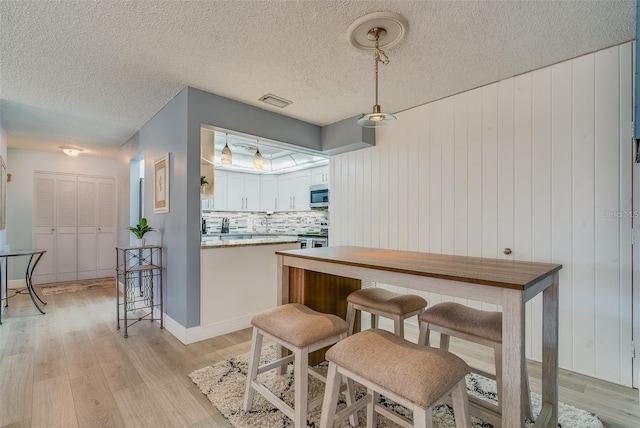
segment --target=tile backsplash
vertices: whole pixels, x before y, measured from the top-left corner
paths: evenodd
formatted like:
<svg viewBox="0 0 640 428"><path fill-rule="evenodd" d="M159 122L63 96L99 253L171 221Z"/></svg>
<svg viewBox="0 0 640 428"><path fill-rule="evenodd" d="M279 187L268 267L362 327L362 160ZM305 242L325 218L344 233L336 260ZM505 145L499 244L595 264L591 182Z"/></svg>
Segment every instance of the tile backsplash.
<svg viewBox="0 0 640 428"><path fill-rule="evenodd" d="M206 212L202 214L202 218L206 220L207 234L211 234L220 233L223 218L229 218L229 233L256 233L297 234L306 233L310 231L320 231L328 228L328 211L324 210L314 210L310 211L282 212L269 213L251 212Z"/></svg>

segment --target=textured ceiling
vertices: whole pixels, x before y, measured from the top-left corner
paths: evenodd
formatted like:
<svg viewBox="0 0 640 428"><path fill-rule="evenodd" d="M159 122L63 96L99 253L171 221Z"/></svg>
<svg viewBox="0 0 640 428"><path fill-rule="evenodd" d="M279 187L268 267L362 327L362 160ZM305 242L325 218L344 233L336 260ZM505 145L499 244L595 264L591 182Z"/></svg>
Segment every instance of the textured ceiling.
<svg viewBox="0 0 640 428"><path fill-rule="evenodd" d="M322 126L370 110L373 103L373 61L370 53L355 50L347 41L346 30L355 19L369 12L389 10L403 15L409 22L407 38L387 51L392 63L380 69L380 103L384 111L397 112L427 102L633 39L635 28L635 0L591 1L226 1L195 2L159 1L110 2L106 1L0 1L0 117L7 133L9 147L45 149L71 143L85 148L88 154L102 155L120 146L184 87L188 85ZM257 99L269 92L293 101L291 105L282 110L260 103Z"/></svg>

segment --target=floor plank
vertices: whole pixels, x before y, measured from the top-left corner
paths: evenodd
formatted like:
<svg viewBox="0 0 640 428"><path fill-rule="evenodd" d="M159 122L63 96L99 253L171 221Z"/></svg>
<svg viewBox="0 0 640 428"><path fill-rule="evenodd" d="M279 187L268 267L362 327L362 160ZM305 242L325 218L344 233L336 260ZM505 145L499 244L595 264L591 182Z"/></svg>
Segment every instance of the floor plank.
<svg viewBox="0 0 640 428"><path fill-rule="evenodd" d="M78 426L76 416L74 402L69 379L66 375L61 377L48 378L34 383L33 392L33 398L32 423L34 427L65 428L74 428Z"/></svg>

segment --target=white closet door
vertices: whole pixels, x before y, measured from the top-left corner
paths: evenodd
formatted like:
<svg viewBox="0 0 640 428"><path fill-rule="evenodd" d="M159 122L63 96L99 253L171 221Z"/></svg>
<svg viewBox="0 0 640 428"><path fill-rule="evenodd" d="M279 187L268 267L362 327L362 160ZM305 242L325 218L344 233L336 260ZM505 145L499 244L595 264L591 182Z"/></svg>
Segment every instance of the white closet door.
<svg viewBox="0 0 640 428"><path fill-rule="evenodd" d="M56 177L56 189L55 194L56 204L56 281L69 281L77 279L77 176L72 176L60 175Z"/></svg>
<svg viewBox="0 0 640 428"><path fill-rule="evenodd" d="M56 175L37 173L34 177L34 226L33 247L37 249L42 249L46 251L39 263L34 275L33 279L36 284L55 282L56 266L56 253L55 249L56 245L55 202L55 191Z"/></svg>
<svg viewBox="0 0 640 428"><path fill-rule="evenodd" d="M97 180L97 243L96 262L97 266L96 277L105 277L113 275L115 266L115 250L116 214L115 191L115 179L98 178Z"/></svg>
<svg viewBox="0 0 640 428"><path fill-rule="evenodd" d="M87 279L96 277L97 231L97 183L95 178L89 177L78 177L78 275L78 279Z"/></svg>

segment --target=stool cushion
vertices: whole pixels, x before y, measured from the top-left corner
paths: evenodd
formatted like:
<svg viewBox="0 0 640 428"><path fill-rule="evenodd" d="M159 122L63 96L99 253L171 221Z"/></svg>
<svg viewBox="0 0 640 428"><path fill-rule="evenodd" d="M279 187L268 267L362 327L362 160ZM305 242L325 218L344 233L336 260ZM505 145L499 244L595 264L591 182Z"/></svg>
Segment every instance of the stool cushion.
<svg viewBox="0 0 640 428"><path fill-rule="evenodd" d="M378 288L367 288L352 292L347 297L347 302L375 309L387 313L395 315L402 315L408 313L414 312L426 307L428 303L425 299L419 296L410 294L402 294L394 293L384 289Z"/></svg>
<svg viewBox="0 0 640 428"><path fill-rule="evenodd" d="M469 335L483 338L498 343L502 343L502 312L497 312L485 311L472 308L457 303L449 302L443 302L435 305L427 309L419 315L419 321L443 327Z"/></svg>
<svg viewBox="0 0 640 428"><path fill-rule="evenodd" d="M347 322L335 315L326 314L315 311L301 304L293 303L280 306L264 311L252 318L251 324L278 338L299 348L303 348L327 338L346 333L348 329Z"/></svg>
<svg viewBox="0 0 640 428"><path fill-rule="evenodd" d="M448 352L439 349L426 347L409 342L404 339L389 332L377 329L371 329L350 336L334 345L326 354L326 359L402 397L423 408L429 408L453 388L469 371L467 364L460 358Z"/></svg>

